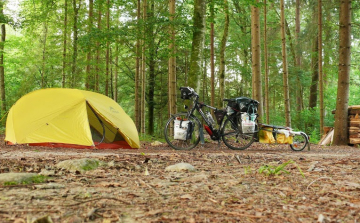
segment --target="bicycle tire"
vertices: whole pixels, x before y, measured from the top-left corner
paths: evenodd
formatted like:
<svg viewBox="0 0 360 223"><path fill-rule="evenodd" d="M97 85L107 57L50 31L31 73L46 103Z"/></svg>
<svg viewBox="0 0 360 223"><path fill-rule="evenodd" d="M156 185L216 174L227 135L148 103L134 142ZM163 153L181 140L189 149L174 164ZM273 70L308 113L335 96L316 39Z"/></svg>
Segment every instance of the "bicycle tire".
<svg viewBox="0 0 360 223"><path fill-rule="evenodd" d="M225 122L221 132L223 142L224 142L227 147L233 150L244 150L250 146L255 140L255 133L241 133L240 129L241 129L241 120L233 121L229 119L234 118L240 119L241 118L236 116L234 117L228 117Z"/></svg>
<svg viewBox="0 0 360 223"><path fill-rule="evenodd" d="M187 117L187 113L179 113L171 116L167 122L167 123L164 129L164 133L165 139L169 146L176 150L190 150L197 146L200 140L200 123L198 119L194 116ZM194 122L194 128L193 130L190 138L185 140L177 139L175 139L174 134L174 120L190 120L193 124Z"/></svg>
<svg viewBox="0 0 360 223"><path fill-rule="evenodd" d="M294 151L302 151L307 145L309 143L306 134L301 132L300 135L294 135L293 138L293 142L294 143L290 144L290 148Z"/></svg>

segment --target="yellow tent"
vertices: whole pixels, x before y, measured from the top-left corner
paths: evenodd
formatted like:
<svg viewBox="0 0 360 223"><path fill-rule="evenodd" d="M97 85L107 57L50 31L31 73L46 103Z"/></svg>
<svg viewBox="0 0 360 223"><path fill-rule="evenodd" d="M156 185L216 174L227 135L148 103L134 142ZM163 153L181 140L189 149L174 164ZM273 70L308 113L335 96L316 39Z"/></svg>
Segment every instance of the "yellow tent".
<svg viewBox="0 0 360 223"><path fill-rule="evenodd" d="M73 89L48 88L35 91L24 96L17 101L10 110L7 118L6 127L6 136L5 141L9 144L24 144L35 145L79 147L114 148L139 148L140 144L137 130L133 121L115 101L104 95L88 91Z"/></svg>

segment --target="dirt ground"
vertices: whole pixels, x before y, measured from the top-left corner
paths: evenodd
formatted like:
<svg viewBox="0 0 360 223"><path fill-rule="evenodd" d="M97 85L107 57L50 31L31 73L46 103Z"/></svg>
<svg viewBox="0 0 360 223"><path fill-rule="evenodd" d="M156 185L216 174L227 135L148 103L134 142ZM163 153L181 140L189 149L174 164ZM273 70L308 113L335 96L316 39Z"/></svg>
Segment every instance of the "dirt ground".
<svg viewBox="0 0 360 223"><path fill-rule="evenodd" d="M360 222L360 149L356 147L322 147L311 145L311 151L293 152L288 145L271 145L255 143L245 151L234 151L227 148L224 144L208 143L201 145L190 151L176 151L164 144L154 147L147 143L142 143L142 148L138 150L67 149L19 146L0 146L0 173L15 172L27 172L38 173L45 170L54 172L43 184L0 186L0 222L28 222L46 216L54 222L101 222L105 223L114 222ZM60 161L85 157L98 159L110 164L84 173L73 173L58 169L54 166ZM165 167L182 162L189 163L197 169L192 172L166 172ZM265 174L258 171L275 167L292 160L294 161L278 172L283 174ZM45 185L58 185L53 187Z"/></svg>

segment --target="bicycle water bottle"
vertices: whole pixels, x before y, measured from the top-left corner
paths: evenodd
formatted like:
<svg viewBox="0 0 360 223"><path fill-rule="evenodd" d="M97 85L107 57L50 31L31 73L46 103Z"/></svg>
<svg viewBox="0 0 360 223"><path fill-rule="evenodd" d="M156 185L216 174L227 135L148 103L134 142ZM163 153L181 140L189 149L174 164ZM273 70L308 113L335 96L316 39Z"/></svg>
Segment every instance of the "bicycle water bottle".
<svg viewBox="0 0 360 223"><path fill-rule="evenodd" d="M206 116L208 120L211 125L215 124L215 122L210 112L208 112L207 111Z"/></svg>

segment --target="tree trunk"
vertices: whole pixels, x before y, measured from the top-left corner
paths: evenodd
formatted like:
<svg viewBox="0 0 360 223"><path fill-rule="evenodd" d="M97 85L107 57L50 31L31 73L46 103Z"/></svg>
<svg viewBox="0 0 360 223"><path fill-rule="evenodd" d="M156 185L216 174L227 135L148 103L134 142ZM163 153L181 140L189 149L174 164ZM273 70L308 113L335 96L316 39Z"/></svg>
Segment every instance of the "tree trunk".
<svg viewBox="0 0 360 223"><path fill-rule="evenodd" d="M95 91L98 92L99 92L100 88L99 83L100 63L100 43L98 40L96 43L96 56L95 79ZM98 2L98 13L97 26L99 33L101 29L102 11L102 0L101 0L99 1Z"/></svg>
<svg viewBox="0 0 360 223"><path fill-rule="evenodd" d="M259 101L259 110L258 108L259 119L262 120L263 112L263 99L262 92L261 69L261 61L260 38L260 17L259 8L254 6L251 6L251 38L252 60L252 72L253 94L253 98L258 101Z"/></svg>
<svg viewBox="0 0 360 223"><path fill-rule="evenodd" d="M228 35L229 23L229 15L228 4L227 0L224 0L224 5L225 19L223 36L221 41L220 50L220 58L219 77L219 88L220 92L218 104L219 107L222 107L222 99L226 98L225 97L225 52Z"/></svg>
<svg viewBox="0 0 360 223"><path fill-rule="evenodd" d="M5 24L1 24L0 28L1 30L0 49L0 84L1 104L1 115L3 116L6 112L6 106L5 87L5 78L4 59L4 52L6 36L6 31ZM4 6L4 2L2 0L0 3L0 16L3 17L4 15L3 10Z"/></svg>
<svg viewBox="0 0 360 223"><path fill-rule="evenodd" d="M318 0L318 48L318 54L319 80L319 89L320 117L320 133L321 137L323 135L324 121L325 112L324 109L324 82L323 78L322 59L322 1Z"/></svg>
<svg viewBox="0 0 360 223"><path fill-rule="evenodd" d="M136 60L135 79L135 124L138 131L139 132L140 132L141 122L140 123L141 118L140 109L141 106L140 95L141 90L140 85L140 62L141 54L140 49L141 29L140 25L141 13L141 1L137 0L137 32L136 51Z"/></svg>
<svg viewBox="0 0 360 223"><path fill-rule="evenodd" d="M79 11L81 4L81 0L79 0L78 6L77 7L76 0L73 0L74 17L73 32L73 47L72 66L72 74L71 87L74 88L75 86L77 75L77 58L78 36L78 19Z"/></svg>
<svg viewBox="0 0 360 223"><path fill-rule="evenodd" d="M309 108L315 109L314 108L316 107L317 103L317 97L318 91L317 93L318 87L319 75L318 70L319 72L318 65L318 39L316 35L313 40L313 46L311 59L312 79L311 85L310 87L309 104Z"/></svg>
<svg viewBox="0 0 360 223"><path fill-rule="evenodd" d="M284 0L280 0L281 16L281 28L282 48L283 68L283 80L284 100L285 116L286 122L286 126L291 127L291 123L290 104L289 89L288 80L287 59L286 46L285 27L285 23L284 4Z"/></svg>
<svg viewBox="0 0 360 223"><path fill-rule="evenodd" d="M87 57L86 74L86 78L85 89L88 90L92 89L94 88L93 79L92 81L91 66L92 55L91 52L91 44L89 44L88 47ZM89 16L88 33L90 34L92 30L93 26L93 0L89 0ZM66 1L68 0L64 0Z"/></svg>
<svg viewBox="0 0 360 223"><path fill-rule="evenodd" d="M176 90L177 92L176 83L176 59L175 32L175 27L174 23L175 13L175 0L170 0L169 3L169 10L170 18L169 18L171 23L170 26L170 42L169 46L170 54L168 65L169 72L168 75L168 90L169 112L169 116L176 113Z"/></svg>
<svg viewBox="0 0 360 223"><path fill-rule="evenodd" d="M210 33L210 58L211 76L211 106L215 107L215 71L214 52L214 21L215 17L214 6L214 0L211 0L210 3L211 30Z"/></svg>
<svg viewBox="0 0 360 223"><path fill-rule="evenodd" d="M296 45L295 50L295 67L297 68L297 72L296 76L297 82L299 85L296 89L296 99L297 105L296 107L297 111L299 117L301 112L303 108L302 106L303 102L302 93L303 92L300 80L301 70L301 51L299 42L300 26L300 0L296 0L296 5L295 24L295 41Z"/></svg>
<svg viewBox="0 0 360 223"><path fill-rule="evenodd" d="M141 131L142 134L145 134L146 130L145 123L145 105L146 99L145 101L145 96L146 88L145 90L146 84L146 57L145 53L146 47L146 34L145 30L147 19L147 0L143 0L143 18L144 22L143 37L142 52L142 56L141 83L142 87L141 88Z"/></svg>
<svg viewBox="0 0 360 223"><path fill-rule="evenodd" d="M46 66L46 60L47 62L46 53L47 49L46 47L48 31L48 26L47 21L44 21L44 27L43 42L42 59L41 79L41 88L45 88L45 84Z"/></svg>
<svg viewBox="0 0 360 223"><path fill-rule="evenodd" d="M119 42L117 41L116 40L115 57L115 65L114 80L114 84L113 88L114 94L114 101L118 102L118 73L119 57Z"/></svg>
<svg viewBox="0 0 360 223"><path fill-rule="evenodd" d="M105 76L105 95L108 96L109 96L109 68L110 60L109 62L110 50L110 43L108 38L106 38L106 69ZM107 0L106 20L107 32L111 31L110 30L110 0Z"/></svg>
<svg viewBox="0 0 360 223"><path fill-rule="evenodd" d="M266 118L266 122L268 125L270 121L270 117L269 94L269 70L268 61L267 42L267 0L265 0L264 3L264 52L265 78L265 110Z"/></svg>
<svg viewBox="0 0 360 223"><path fill-rule="evenodd" d="M154 22L153 22L155 7L154 0L150 0L150 9L148 13L147 12L149 23L147 26L147 32L149 51L149 57L148 61L149 65L148 91L148 134L153 136L154 132L154 121L155 99L155 87L156 57L155 59L156 54L156 50L154 32Z"/></svg>
<svg viewBox="0 0 360 223"><path fill-rule="evenodd" d="M188 82L188 85L194 88L198 91L199 83L199 79L200 81L199 75L202 74L202 65L203 53L205 34L205 26L206 4L206 0L195 0L194 3L193 29L192 48L191 53L190 66Z"/></svg>
<svg viewBox="0 0 360 223"><path fill-rule="evenodd" d="M351 0L340 0L339 39L339 51L338 82L337 99L335 116L334 133L334 138L333 145L344 145L348 144L348 108L349 92L350 70L351 29Z"/></svg>
<svg viewBox="0 0 360 223"><path fill-rule="evenodd" d="M67 26L68 8L68 0L65 0L64 9L64 26L63 43L63 59L62 76L62 88L65 88L66 78L66 66L67 46Z"/></svg>

